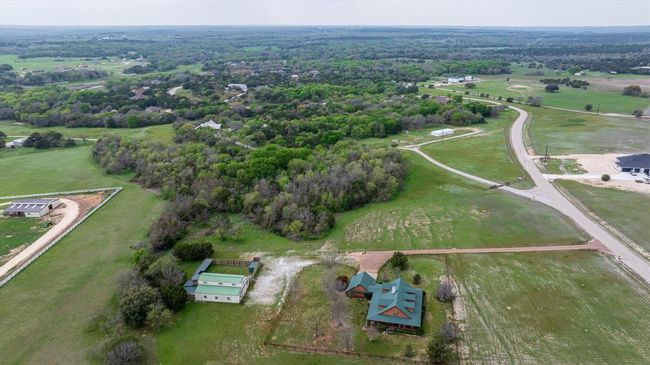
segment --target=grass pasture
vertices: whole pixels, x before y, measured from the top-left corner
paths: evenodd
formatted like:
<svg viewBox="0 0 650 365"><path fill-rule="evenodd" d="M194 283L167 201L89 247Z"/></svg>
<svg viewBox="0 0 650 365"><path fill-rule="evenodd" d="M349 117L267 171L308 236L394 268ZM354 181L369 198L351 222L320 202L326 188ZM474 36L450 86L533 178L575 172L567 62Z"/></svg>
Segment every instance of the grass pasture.
<svg viewBox="0 0 650 365"><path fill-rule="evenodd" d="M650 135L650 121L644 120L638 121L632 118L608 117L541 108L524 107L531 117L528 129L528 135L537 154L542 155L548 145L550 155L602 153L624 153L647 152Z"/></svg>
<svg viewBox="0 0 650 365"><path fill-rule="evenodd" d="M486 124L476 125L484 132L480 134L466 138L462 138L446 142L432 143L421 148L423 152L445 164L463 171L495 181L504 183L508 182L511 186L519 188L529 188L533 186L532 182L510 151L508 145L507 134L510 126L518 115L513 111L507 110L497 118L488 118Z"/></svg>
<svg viewBox="0 0 650 365"><path fill-rule="evenodd" d="M596 187L572 181L561 180L557 180L556 183L566 190L594 213L649 252L650 248L650 214L647 209L650 204L650 196L646 194L601 187Z"/></svg>
<svg viewBox="0 0 650 365"><path fill-rule="evenodd" d="M637 97L626 96L619 91L594 90L591 86L586 89L573 88L560 84L560 90L553 93L544 92L545 85L538 80L545 77L528 78L514 78L510 76L506 76L500 79L491 79L477 82L475 88L469 92L474 93L485 93L495 97L501 96L505 99L511 97L517 100L524 101L529 96L539 96L543 98L542 105L575 110L585 110L585 104L592 104L595 112L600 104L600 113L619 113L629 115L636 109L645 109L650 107L650 100ZM445 88L464 91L468 89L464 85L452 85ZM510 77L510 81L506 81L506 77Z"/></svg>
<svg viewBox="0 0 650 365"><path fill-rule="evenodd" d="M2 171L11 171L11 174L0 174L1 195L23 194L116 186L124 186L122 191L61 241L12 280L0 289L0 347L2 351L2 363L11 364L65 363L72 364L89 362L87 355L95 349L102 335L85 331L90 321L109 306L115 291L115 280L119 271L129 268L132 252L129 246L144 238L150 222L161 213L162 203L151 193L130 182L124 177L105 175L90 159L90 146L70 149L59 149L1 158Z"/></svg>
<svg viewBox="0 0 650 365"><path fill-rule="evenodd" d="M540 162L539 167L540 165L542 173L555 174L580 174L588 172L582 168L581 164L577 163L577 159L565 159L551 158L545 163Z"/></svg>
<svg viewBox="0 0 650 365"><path fill-rule="evenodd" d="M564 253L465 255L449 256L454 278L461 287L461 295L466 317L463 322L466 327L462 344L467 351L466 360L474 364L644 364L650 356L650 350L646 339L650 338L650 293L647 288L626 276L608 259L591 252L568 252Z"/></svg>
<svg viewBox="0 0 650 365"><path fill-rule="evenodd" d="M75 138L86 138L95 139L106 135L139 138L164 142L168 142L172 140L174 132L171 124L150 126L139 128L90 128L86 127L70 128L60 126L56 127L35 127L30 125L17 123L9 121L0 121L0 131L2 131L8 136L27 136L35 132L43 133L50 131L58 132L66 137ZM77 141L78 144L83 144L83 141ZM85 143L91 145L90 140ZM11 137L6 140L11 140Z"/></svg>
<svg viewBox="0 0 650 365"><path fill-rule="evenodd" d="M48 229L44 227L44 222L39 219L33 218L12 218L0 216L0 237L2 238L0 241L0 263L4 262L3 257L8 254L13 250L18 247L29 244L45 233ZM6 208L5 206L0 206L0 210Z"/></svg>
<svg viewBox="0 0 650 365"><path fill-rule="evenodd" d="M383 250L392 249L497 247L573 243L587 238L553 210L542 205L472 183L434 166L419 156L409 154L410 170L404 190L394 200L383 203L376 203L339 215L334 229L323 239L324 243L330 243L343 250Z"/></svg>

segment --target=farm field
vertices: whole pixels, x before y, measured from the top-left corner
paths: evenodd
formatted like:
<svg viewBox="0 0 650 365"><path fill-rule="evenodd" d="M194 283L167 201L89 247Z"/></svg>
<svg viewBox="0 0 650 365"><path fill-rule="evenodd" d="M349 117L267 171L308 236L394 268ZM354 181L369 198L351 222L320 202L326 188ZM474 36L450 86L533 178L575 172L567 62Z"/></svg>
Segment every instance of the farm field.
<svg viewBox="0 0 650 365"><path fill-rule="evenodd" d="M449 256L454 278L461 287L461 295L466 315L464 322L466 329L462 343L468 352L467 360L473 364L515 363L558 364L643 364L650 356L650 349L644 339L650 338L650 291L624 274L608 259L589 252L563 253L466 255Z"/></svg>
<svg viewBox="0 0 650 365"><path fill-rule="evenodd" d="M599 104L601 113L617 113L631 115L634 110L639 109L643 110L650 107L650 100L637 97L622 95L621 91L594 90L590 85L587 89L575 88L560 84L560 90L553 93L544 91L545 85L538 80L545 77L536 77L532 79L518 79L509 75L497 80L486 80L476 83L476 87L469 92L474 93L486 93L494 97L500 96L504 99L511 97L517 100L524 101L529 96L539 96L543 98L542 105L575 110L585 110L585 104L592 104L595 112ZM451 85L444 88L463 91L468 90L464 85ZM563 78L558 76L548 76L552 78ZM510 81L506 81L506 77L510 77Z"/></svg>
<svg viewBox="0 0 650 365"><path fill-rule="evenodd" d="M168 142L172 140L173 134L173 129L171 124L142 127L143 128L93 128L81 127L77 128L57 127L39 127L7 121L0 121L0 131L4 132L7 136L27 136L35 132L43 133L49 131L59 132L66 137L77 138L87 138L94 139L99 138L105 135L134 137L163 142ZM77 142L83 144L82 140Z"/></svg>
<svg viewBox="0 0 650 365"><path fill-rule="evenodd" d="M398 134L389 136L385 138L368 138L360 140L361 143L371 145L390 145L394 139L401 145L406 145L417 144L430 141L447 139L449 138L471 133L471 129L462 127L443 125L439 126L423 128L421 130L409 131L403 131ZM454 129L454 134L452 134L441 137L432 136L430 133L435 130L443 129L446 128Z"/></svg>
<svg viewBox="0 0 650 365"><path fill-rule="evenodd" d="M19 246L29 244L45 233L48 229L44 227L44 222L39 219L31 218L10 218L0 216L0 236L2 239L0 242L0 263L4 262L3 257ZM6 208L6 206L0 206L0 210Z"/></svg>
<svg viewBox="0 0 650 365"><path fill-rule="evenodd" d="M545 149L548 145L550 155L560 155L581 153L585 154L612 153L624 153L647 152L648 144L650 137L650 123L646 120L637 121L631 118L622 118L601 116L525 106L521 107L533 115L528 127L528 134L535 152L539 155L544 154Z"/></svg>
<svg viewBox="0 0 650 365"><path fill-rule="evenodd" d="M518 163L515 157L511 155L508 147L507 134L511 124L516 118L518 114L513 111L507 110L497 118L488 118L486 124L476 125L484 132L475 136L427 145L420 149L433 158L443 163L460 170L498 182L507 183L516 188L532 188L533 183Z"/></svg>
<svg viewBox="0 0 650 365"><path fill-rule="evenodd" d="M11 281L0 289L0 326L3 330L0 339L0 346L3 350L3 363L88 363L86 356L96 348L102 335L86 330L92 318L102 313L110 304L115 291L117 273L130 267L132 251L129 246L144 238L151 221L160 214L162 203L155 195L122 177L106 175L90 161L89 146L70 149L51 150L4 158L0 162L1 166L13 174L0 174L1 195L23 194L113 186L123 186L124 190ZM60 165L60 161L65 161L65 166Z"/></svg>
<svg viewBox="0 0 650 365"><path fill-rule="evenodd" d="M615 189L595 187L573 181L558 180L556 183L566 190L597 215L611 225L645 249L650 253L650 226L646 223L650 221L650 214L646 209L650 204L650 197L646 194L626 191L622 191Z"/></svg>
<svg viewBox="0 0 650 365"><path fill-rule="evenodd" d="M65 57L56 58L52 57L20 58L14 54L5 54L0 56L0 64L9 64L14 68L13 72L21 73L33 71L55 71L67 68L70 69L78 69L79 64L84 64L88 65L88 69L103 70L103 71L121 73L125 68L137 65L143 65L143 62L137 62L129 59L128 64L123 63L121 59L114 57L104 60L99 58Z"/></svg>

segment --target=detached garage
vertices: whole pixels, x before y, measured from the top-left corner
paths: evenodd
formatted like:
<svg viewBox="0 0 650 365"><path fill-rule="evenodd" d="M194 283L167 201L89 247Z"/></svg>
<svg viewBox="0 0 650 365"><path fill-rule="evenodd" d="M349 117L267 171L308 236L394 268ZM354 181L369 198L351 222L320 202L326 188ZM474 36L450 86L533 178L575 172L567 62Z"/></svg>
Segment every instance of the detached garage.
<svg viewBox="0 0 650 365"><path fill-rule="evenodd" d="M619 170L623 172L636 172L645 173L646 175L650 175L650 154L645 153L643 154L631 155L618 157L616 163Z"/></svg>
<svg viewBox="0 0 650 365"><path fill-rule="evenodd" d="M4 215L14 217L31 217L38 218L45 215L62 204L62 202L58 199L24 199L11 202L8 208L4 210Z"/></svg>

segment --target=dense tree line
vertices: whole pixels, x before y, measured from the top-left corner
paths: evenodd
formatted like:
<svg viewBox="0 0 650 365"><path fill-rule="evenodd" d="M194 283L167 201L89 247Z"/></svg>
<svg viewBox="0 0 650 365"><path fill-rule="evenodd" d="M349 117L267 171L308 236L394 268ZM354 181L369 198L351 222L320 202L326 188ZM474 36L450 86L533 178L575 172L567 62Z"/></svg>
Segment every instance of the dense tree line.
<svg viewBox="0 0 650 365"><path fill-rule="evenodd" d="M76 143L73 139L69 138L64 138L62 134L57 132L51 131L43 133L35 132L30 135L24 142L23 147L34 147L38 149L44 149L58 147L72 147L76 145Z"/></svg>

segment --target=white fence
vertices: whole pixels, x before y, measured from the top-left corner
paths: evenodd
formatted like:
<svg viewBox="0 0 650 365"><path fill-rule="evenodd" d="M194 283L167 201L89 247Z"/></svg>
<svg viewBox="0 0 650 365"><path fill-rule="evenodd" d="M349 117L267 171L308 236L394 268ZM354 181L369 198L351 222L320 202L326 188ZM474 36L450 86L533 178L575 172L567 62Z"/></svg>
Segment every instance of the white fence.
<svg viewBox="0 0 650 365"><path fill-rule="evenodd" d="M107 188L91 189L71 191L36 194L12 196L6 196L0 197L1 200L28 198L57 195L69 195L107 191L112 191L112 193L98 205L95 207L69 228L38 252L33 255L0 281L0 288L17 275L28 266L62 239L106 203L123 189L122 187L113 187L111 188Z"/></svg>

